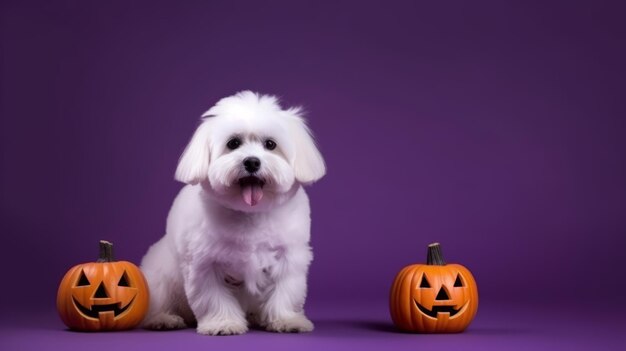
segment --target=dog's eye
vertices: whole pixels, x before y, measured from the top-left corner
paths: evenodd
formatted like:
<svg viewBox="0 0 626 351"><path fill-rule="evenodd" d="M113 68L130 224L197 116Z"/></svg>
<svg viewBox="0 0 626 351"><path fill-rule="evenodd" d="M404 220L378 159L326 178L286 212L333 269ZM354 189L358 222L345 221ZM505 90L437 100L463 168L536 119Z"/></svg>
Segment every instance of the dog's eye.
<svg viewBox="0 0 626 351"><path fill-rule="evenodd" d="M241 144L241 140L237 138L233 138L228 141L227 144L228 149L233 150L237 149Z"/></svg>
<svg viewBox="0 0 626 351"><path fill-rule="evenodd" d="M269 150L274 150L276 148L277 144L272 140L269 139L265 141L265 148Z"/></svg>

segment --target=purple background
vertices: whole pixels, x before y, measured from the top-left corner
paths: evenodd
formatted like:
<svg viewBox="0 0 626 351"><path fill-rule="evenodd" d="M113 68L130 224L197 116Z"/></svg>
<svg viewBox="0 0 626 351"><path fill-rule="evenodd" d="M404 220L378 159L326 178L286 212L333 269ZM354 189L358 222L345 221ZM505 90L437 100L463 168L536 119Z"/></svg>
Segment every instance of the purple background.
<svg viewBox="0 0 626 351"><path fill-rule="evenodd" d="M103 336L65 332L53 309L58 281L71 265L95 259L98 239L114 241L118 258L139 262L147 247L164 234L166 214L181 184L172 180L176 162L196 126L199 115L220 98L244 89L279 95L287 106L303 105L328 165L328 176L308 189L312 201L314 262L311 269L308 308L319 329L309 336L276 336L258 332L220 343L291 345L303 340L316 347L376 346L367 338L414 346L414 336L391 334L386 309L388 288L396 272L406 264L423 261L427 243L441 241L447 261L463 263L474 272L480 286L481 306L477 319L466 335L420 338L450 343L443 346L530 347L564 345L559 335L577 335L565 345L583 347L613 339L625 346L624 338L612 332L623 328L624 265L621 259L626 245L626 85L626 26L621 2L525 1L460 2L322 2L112 1L4 1L2 5L1 138L1 199L4 281L0 299L2 306L22 313L1 313L4 343L37 342L39 346L92 341ZM188 331L148 335L161 343L208 342ZM123 333L129 345L140 344L147 332Z"/></svg>

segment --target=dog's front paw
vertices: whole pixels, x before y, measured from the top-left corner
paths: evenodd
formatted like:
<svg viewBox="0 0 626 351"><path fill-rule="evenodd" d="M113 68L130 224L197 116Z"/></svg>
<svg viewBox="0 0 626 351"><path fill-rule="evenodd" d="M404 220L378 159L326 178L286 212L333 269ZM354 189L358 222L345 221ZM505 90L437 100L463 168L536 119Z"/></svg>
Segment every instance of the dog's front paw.
<svg viewBox="0 0 626 351"><path fill-rule="evenodd" d="M280 332L290 332L294 333L303 332L309 332L313 331L314 327L313 323L304 315L300 314L293 317L284 319L279 319L268 323L266 327L267 331Z"/></svg>
<svg viewBox="0 0 626 351"><path fill-rule="evenodd" d="M245 333L249 330L246 324L238 321L228 320L221 319L223 320L214 320L206 322L199 323L197 327L197 333L204 335L237 335Z"/></svg>
<svg viewBox="0 0 626 351"><path fill-rule="evenodd" d="M164 313L161 313L148 319L143 323L143 327L147 329L156 330L167 330L182 329L187 327L182 317L177 315Z"/></svg>

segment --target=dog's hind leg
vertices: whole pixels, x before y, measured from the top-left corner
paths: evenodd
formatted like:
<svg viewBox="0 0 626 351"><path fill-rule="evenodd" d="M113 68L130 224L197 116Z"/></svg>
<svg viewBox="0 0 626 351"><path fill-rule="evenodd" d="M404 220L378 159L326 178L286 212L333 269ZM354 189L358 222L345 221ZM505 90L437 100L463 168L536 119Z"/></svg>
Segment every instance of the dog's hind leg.
<svg viewBox="0 0 626 351"><path fill-rule="evenodd" d="M168 239L164 237L150 248L142 261L141 268L148 283L150 291L150 304L148 313L142 324L145 329L162 330L181 329L187 326L183 317L178 314L179 306L187 302L180 299L186 299L184 293L181 274L177 269L176 259L169 246L163 241Z"/></svg>

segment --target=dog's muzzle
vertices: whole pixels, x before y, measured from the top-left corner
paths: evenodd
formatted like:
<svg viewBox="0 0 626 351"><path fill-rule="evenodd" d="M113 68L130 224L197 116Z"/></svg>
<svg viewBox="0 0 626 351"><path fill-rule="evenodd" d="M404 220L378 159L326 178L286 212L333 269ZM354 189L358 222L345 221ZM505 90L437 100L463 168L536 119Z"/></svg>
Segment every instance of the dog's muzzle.
<svg viewBox="0 0 626 351"><path fill-rule="evenodd" d="M263 195L263 187L265 183L263 180L255 176L248 176L240 179L239 178L239 182L241 189L243 201L250 206L255 206L262 199Z"/></svg>

